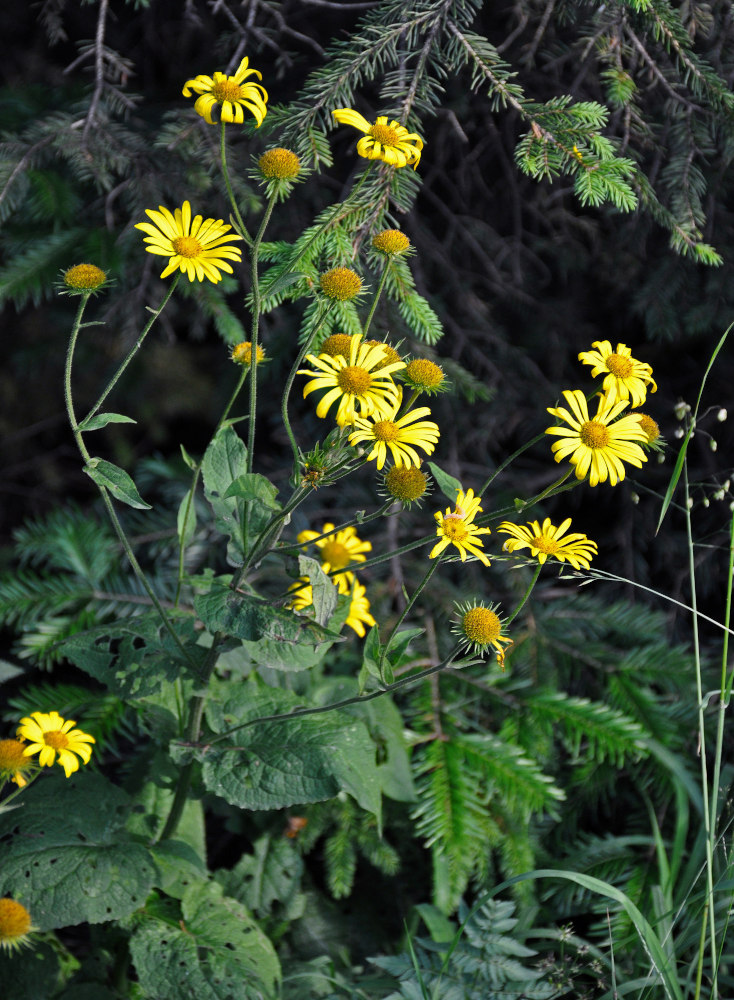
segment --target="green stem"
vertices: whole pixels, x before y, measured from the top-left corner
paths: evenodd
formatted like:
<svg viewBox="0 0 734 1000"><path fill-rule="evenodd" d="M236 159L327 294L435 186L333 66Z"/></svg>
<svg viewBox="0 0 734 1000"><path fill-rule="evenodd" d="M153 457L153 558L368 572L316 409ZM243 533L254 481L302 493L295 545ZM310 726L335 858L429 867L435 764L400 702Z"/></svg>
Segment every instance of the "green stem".
<svg viewBox="0 0 734 1000"><path fill-rule="evenodd" d="M441 556L432 561L428 569L423 578L406 604L406 606L394 625L382 649L379 666L381 678L384 675L384 665L387 653L391 643L396 634L398 629L412 608L425 587L428 583L438 567L441 561Z"/></svg>
<svg viewBox="0 0 734 1000"><path fill-rule="evenodd" d="M247 368L243 367L236 386L220 418L212 435L213 440L227 419L247 376ZM182 523L184 530L188 520L203 463L203 457L197 464L193 472L191 487L188 492ZM178 577L174 605L178 607L183 580L185 553L184 537L182 533L179 544Z"/></svg>
<svg viewBox="0 0 734 1000"><path fill-rule="evenodd" d="M712 973L712 997L717 996L716 939L716 931L714 915L713 880L713 832L710 809L703 693L698 621L694 550L691 519L690 497L687 464L684 460L683 467L685 506L685 516L691 591L691 605L693 612L693 639L697 696L699 753L701 773L704 825L706 837L706 870L707 898L702 919L702 934L708 924L711 951ZM694 1000L700 1000L700 986L698 985ZM703 958L699 954L699 962Z"/></svg>
<svg viewBox="0 0 734 1000"><path fill-rule="evenodd" d="M264 233L271 217L277 196L274 192L269 200L258 231L252 246L251 257L251 281L252 285L251 328L250 402L246 465L247 473L252 471L254 450L257 396L257 373L258 361L257 356L259 337L259 324L261 305L261 298L259 282L258 265L259 252Z"/></svg>
<svg viewBox="0 0 734 1000"><path fill-rule="evenodd" d="M506 619L505 624L507 626L512 622L525 605L531 594L539 577L542 566L538 563L531 581L523 597L510 616Z"/></svg>
<svg viewBox="0 0 734 1000"><path fill-rule="evenodd" d="M41 770L39 770L27 777L25 785L21 786L18 786L14 789L3 799L1 804L4 807L31 785L41 774Z"/></svg>
<svg viewBox="0 0 734 1000"><path fill-rule="evenodd" d="M101 496L109 517L134 573L146 591L161 620L184 659L193 667L194 663L178 636L133 552L106 488L98 485ZM70 423L77 445L86 465L91 461L91 455L84 442L82 432L76 419L73 398L71 382L74 352L84 310L90 295L84 295L81 299L72 330L67 351L64 378L64 393L66 408Z"/></svg>
<svg viewBox="0 0 734 1000"><path fill-rule="evenodd" d="M390 264L389 260L387 260L377 289L373 300L371 308L364 325L363 336L366 340L368 331L381 295L385 285L389 270Z"/></svg>
<svg viewBox="0 0 734 1000"><path fill-rule="evenodd" d="M362 525L385 515L393 505L394 501L390 499L381 507L376 511L371 514L345 522L309 540L309 544L313 544L331 536L348 527ZM295 553L301 550L303 546L288 544L279 548L278 552L286 552L291 550ZM338 572L347 572L351 567L346 567ZM391 551L390 558L394 555Z"/></svg>
<svg viewBox="0 0 734 1000"><path fill-rule="evenodd" d="M240 234L251 247L252 240L243 220L235 198L229 175L226 156L225 125L224 121L221 122L220 143L220 159L222 167L223 176L229 199Z"/></svg>
<svg viewBox="0 0 734 1000"><path fill-rule="evenodd" d="M294 468L297 473L300 459L300 451L288 417L288 401L297 372L310 348L321 325L330 307L330 302L326 306L320 304L313 331L302 347L292 367L285 384L281 402L281 414L284 426L291 445L294 459Z"/></svg>
<svg viewBox="0 0 734 1000"><path fill-rule="evenodd" d="M174 278L158 309L154 311L135 344L128 353L126 357L119 367L104 391L82 422L85 423L97 413L105 400L114 387L141 346L145 338L171 297L181 277L181 271ZM86 296L83 301L86 305Z"/></svg>

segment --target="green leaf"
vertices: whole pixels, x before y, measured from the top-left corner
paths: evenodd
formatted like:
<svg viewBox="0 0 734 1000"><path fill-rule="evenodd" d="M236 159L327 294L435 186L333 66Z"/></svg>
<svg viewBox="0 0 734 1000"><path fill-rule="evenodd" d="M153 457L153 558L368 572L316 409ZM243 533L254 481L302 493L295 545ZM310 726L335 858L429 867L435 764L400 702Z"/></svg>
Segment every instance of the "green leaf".
<svg viewBox="0 0 734 1000"><path fill-rule="evenodd" d="M365 639L363 647L363 658L359 681L360 693L364 691L367 679L370 675L371 676L382 682L382 676L380 668L380 664L382 649L379 636L379 627L376 625L371 627Z"/></svg>
<svg viewBox="0 0 734 1000"><path fill-rule="evenodd" d="M268 915L279 909L285 910L288 919L295 919L303 905L304 898L300 891L304 865L301 854L292 841L281 835L265 834L254 842L252 854L244 854L233 870L216 872L216 881L222 885L225 894L240 900L259 917Z"/></svg>
<svg viewBox="0 0 734 1000"><path fill-rule="evenodd" d="M225 498L225 494L235 480L244 473L247 453L245 445L230 425L226 425L218 431L206 451L201 464L205 496L213 510L217 530L230 538L227 551L228 562L232 565L240 565L244 558L244 550L242 532L245 504L243 500L237 497Z"/></svg>
<svg viewBox="0 0 734 1000"><path fill-rule="evenodd" d="M125 423L136 424L134 419L118 413L111 412L109 413L100 413L83 421L78 426L78 430L86 432L103 428L111 423Z"/></svg>
<svg viewBox="0 0 734 1000"><path fill-rule="evenodd" d="M262 636L266 619L266 605L249 595L241 594L228 587L214 584L209 592L197 595L194 602L195 611L210 633L222 632L241 639L257 640Z"/></svg>
<svg viewBox="0 0 734 1000"><path fill-rule="evenodd" d="M272 510L279 510L280 506L275 498L278 490L266 477L255 473L246 473L237 477L230 485L224 493L224 499L236 497L249 501L255 501Z"/></svg>
<svg viewBox="0 0 734 1000"><path fill-rule="evenodd" d="M177 533L179 540L179 544L184 547L189 543L195 533L197 520L195 503L192 495L192 491L188 490L181 500L177 515Z"/></svg>
<svg viewBox="0 0 734 1000"><path fill-rule="evenodd" d="M88 922L95 923L123 918L142 906L155 881L155 869L149 850L132 840L123 828L130 809L129 796L100 775L88 772L78 772L68 779L56 768L23 792L22 808L0 816L0 896L11 895L27 906L35 926L45 930Z"/></svg>
<svg viewBox="0 0 734 1000"><path fill-rule="evenodd" d="M182 458L185 463L190 470L196 471L198 463L190 456L182 444L179 445Z"/></svg>
<svg viewBox="0 0 734 1000"><path fill-rule="evenodd" d="M145 917L131 939L130 945L132 958L144 996L150 1000L241 1000L272 1000L276 995L281 978L279 962L271 943L245 907L235 900L222 895L221 887L213 883L191 886L182 899L180 924L154 917Z"/></svg>
<svg viewBox="0 0 734 1000"><path fill-rule="evenodd" d="M48 942L34 942L32 952L21 949L9 952L0 948L0 977L5 997L17 1000L46 1000L55 995L60 970L58 955Z"/></svg>
<svg viewBox="0 0 734 1000"><path fill-rule="evenodd" d="M307 556L299 555L299 575L308 579L312 587L313 609L314 620L319 624L325 626L336 610L338 597L337 589L329 577L325 574L317 560Z"/></svg>
<svg viewBox="0 0 734 1000"><path fill-rule="evenodd" d="M344 599L339 602L337 610L329 620L329 628L320 625L308 614L300 614L288 609L281 609L260 603L260 615L261 633L257 641L243 641L243 647L252 661L275 670L296 671L309 669L319 663L333 643L345 641L338 631L348 615L349 601Z"/></svg>
<svg viewBox="0 0 734 1000"><path fill-rule="evenodd" d="M67 658L82 670L108 687L110 691L124 698L143 698L159 691L165 681L171 682L191 673L191 663L183 658L179 649L155 613L101 626L78 633L63 641L59 647ZM208 650L198 644L194 618L189 614L172 619L173 626L193 663L201 665Z"/></svg>
<svg viewBox="0 0 734 1000"><path fill-rule="evenodd" d="M461 482L449 474L445 472L433 462L428 462L431 472L443 494L449 499L452 504L456 504L457 492L462 489Z"/></svg>
<svg viewBox="0 0 734 1000"><path fill-rule="evenodd" d="M264 299L269 297L279 292L300 280L308 276L302 272L296 271L287 271L279 275L265 287L261 289L261 294Z"/></svg>
<svg viewBox="0 0 734 1000"><path fill-rule="evenodd" d="M140 496L133 480L125 471L112 463L98 458L91 458L83 470L98 486L106 488L116 499L136 509L152 509L150 505L144 502Z"/></svg>
<svg viewBox="0 0 734 1000"><path fill-rule="evenodd" d="M381 800L374 745L363 723L336 711L274 721L265 717L284 714L304 705L304 699L288 691L276 689L259 690L254 683L238 685L223 705L209 703L208 718L215 732L222 733L234 726L238 727L227 739L209 746L203 757L202 773L205 786L231 803L245 809L269 809L325 800L346 790L363 808L379 817Z"/></svg>

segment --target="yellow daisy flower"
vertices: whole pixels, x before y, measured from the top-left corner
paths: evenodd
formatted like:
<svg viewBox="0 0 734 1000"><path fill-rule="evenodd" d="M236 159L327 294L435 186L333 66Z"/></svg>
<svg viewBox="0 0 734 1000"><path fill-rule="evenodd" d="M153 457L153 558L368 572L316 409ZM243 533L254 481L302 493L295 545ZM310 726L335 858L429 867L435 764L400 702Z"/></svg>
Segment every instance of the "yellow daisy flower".
<svg viewBox="0 0 734 1000"><path fill-rule="evenodd" d="M371 124L359 113L351 109L338 109L331 112L339 123L351 125L366 134L357 143L357 154L369 159L378 159L395 167L401 168L411 164L416 168L420 160L423 142L417 134L409 133L406 128L394 120L389 123L386 116L377 117L375 124Z"/></svg>
<svg viewBox="0 0 734 1000"><path fill-rule="evenodd" d="M561 561L568 561L570 565L577 569L590 567L590 561L597 553L597 544L582 533L573 533L562 537L571 524L571 519L567 517L557 528L552 524L550 518L546 518L541 526L538 521L529 522L527 526L519 526L507 521L502 522L497 528L499 532L512 536L502 545L506 551L511 552L524 548L528 548L532 557L537 557L540 564L544 564L549 556Z"/></svg>
<svg viewBox="0 0 734 1000"><path fill-rule="evenodd" d="M39 762L41 766L53 766L58 754L58 762L64 769L67 778L80 767L77 756L81 758L85 764L89 762L91 755L91 748L88 744L97 742L92 736L73 728L77 723L73 720L65 720L56 712L47 713L35 712L22 719L17 731L18 736L28 740L30 744L23 751L27 757L39 752Z"/></svg>
<svg viewBox="0 0 734 1000"><path fill-rule="evenodd" d="M476 514L482 510L480 498L474 496L473 490L458 490L455 509L447 508L444 514L437 512L433 515L437 523L436 533L440 540L429 553L429 558L435 558L451 543L459 550L461 560L465 562L467 552L478 559L486 566L491 565L487 556L482 550L483 542L478 536L491 533L489 528L476 526L472 523Z"/></svg>
<svg viewBox="0 0 734 1000"><path fill-rule="evenodd" d="M24 787L27 783L26 775L35 769L35 764L24 754L25 744L18 739L2 739L0 743L0 787L5 781L10 780L20 787Z"/></svg>
<svg viewBox="0 0 734 1000"><path fill-rule="evenodd" d="M145 210L154 224L145 222L139 223L134 226L148 234L145 239L147 251L157 255L169 257L169 263L159 277L164 278L178 269L187 274L190 281L208 279L214 283L221 281L221 270L232 274L233 269L227 260L241 261L241 251L239 247L224 246L231 241L243 239L238 234L228 232L232 228L222 220L206 219L199 215L192 219L190 203L186 201L173 214L163 206L159 206L159 211Z"/></svg>
<svg viewBox="0 0 734 1000"><path fill-rule="evenodd" d="M402 404L402 387L399 386L391 412L383 411L383 414L366 418L355 416L354 421L355 431L349 435L349 444L356 445L366 441L373 447L366 459L376 461L378 470L383 469L389 448L391 458L396 466L419 466L422 460L414 448L419 447L430 455L433 451L440 434L438 426L435 422L418 419L432 414L428 407L421 407L411 410L401 417L396 417Z"/></svg>
<svg viewBox="0 0 734 1000"><path fill-rule="evenodd" d="M2 897L0 901L0 951L11 952L19 949L27 943L30 932L34 930L28 910L18 901L8 897Z"/></svg>
<svg viewBox="0 0 734 1000"><path fill-rule="evenodd" d="M498 664L504 671L505 650L503 645L512 646L514 641L503 633L504 620L500 618L496 612L498 605L468 604L455 606L458 617L451 630L459 636L460 644L467 649L472 649L476 653L482 654L491 646L495 651Z"/></svg>
<svg viewBox="0 0 734 1000"><path fill-rule="evenodd" d="M545 433L559 436L563 439L551 445L557 463L567 457L575 469L576 478L584 479L588 473L591 487L607 480L614 486L625 477L624 461L639 468L648 459L638 442L647 442L647 435L640 425L640 414L628 414L616 420L629 403L625 399L612 404L606 396L600 396L597 412L593 419L589 415L586 398L580 390L564 390L563 395L571 408L559 407L547 408L550 414L569 423L569 427L556 426L546 429Z"/></svg>
<svg viewBox="0 0 734 1000"><path fill-rule="evenodd" d="M329 390L318 403L316 412L319 417L325 417L332 404L339 399L336 417L337 425L342 426L354 423L358 405L361 416L365 417L374 414L389 419L399 391L392 378L393 373L405 367L404 362L400 361L385 364L384 348L362 344L362 334L356 334L351 337L351 343L348 358L341 355L306 355L307 360L318 370L301 369L297 373L312 376L303 391L304 398L312 391L325 388Z"/></svg>
<svg viewBox="0 0 734 1000"><path fill-rule="evenodd" d="M317 546L322 561L321 566L325 573L332 574L331 578L340 593L345 594L351 591L354 580L354 573L350 571L342 572L352 563L366 561L366 553L372 550L371 542L359 539L355 527L351 526L335 531L334 523L325 523L321 532L310 530L302 531L297 537L298 544L305 545L312 541Z"/></svg>
<svg viewBox="0 0 734 1000"><path fill-rule="evenodd" d="M246 78L253 75L262 80L262 75L256 70L248 68L249 59L244 57L234 75L228 76L220 72L215 72L213 78L207 75L200 75L187 81L182 90L184 97L190 97L192 91L200 95L195 102L195 111L209 124L215 124L211 114L217 105L221 105L220 118L221 122L241 124L244 120L244 107L252 114L259 128L267 113L266 103L269 97L264 87L251 81L245 83Z"/></svg>
<svg viewBox="0 0 734 1000"><path fill-rule="evenodd" d="M614 352L611 343L605 340L593 342L592 347L598 349L579 353L578 358L584 363L592 366L592 376L605 375L602 387L611 404L619 400L631 399L633 408L640 406L645 402L648 385L651 392L655 392L657 387L652 377L652 369L650 365L639 361L631 357L631 349L619 342Z"/></svg>

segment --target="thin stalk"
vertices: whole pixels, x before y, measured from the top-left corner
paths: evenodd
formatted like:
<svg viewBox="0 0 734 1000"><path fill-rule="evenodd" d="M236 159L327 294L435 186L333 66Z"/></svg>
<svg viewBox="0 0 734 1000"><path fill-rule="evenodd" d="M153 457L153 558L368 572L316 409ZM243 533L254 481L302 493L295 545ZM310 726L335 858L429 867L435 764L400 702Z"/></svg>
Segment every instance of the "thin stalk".
<svg viewBox="0 0 734 1000"><path fill-rule="evenodd" d="M364 324L363 337L367 339L367 334L377 306L386 282L390 265L389 259L386 263L368 315Z"/></svg>
<svg viewBox="0 0 734 1000"><path fill-rule="evenodd" d="M119 367L104 391L82 422L86 422L98 412L104 401L112 390L141 346L145 338L171 297L181 277L181 271L174 278L158 309L154 312L135 343Z"/></svg>
<svg viewBox="0 0 734 1000"><path fill-rule="evenodd" d="M229 199L233 213L241 234L248 244L252 246L252 240L241 216L234 194L229 175L226 156L225 124L222 120L220 135L220 158L223 176Z"/></svg>
<svg viewBox="0 0 734 1000"><path fill-rule="evenodd" d="M309 544L313 544L331 536L346 528L367 523L380 517L385 515L392 506L395 500L390 499L376 511L361 518L355 518L349 521L343 523L309 540ZM283 552L290 550L298 551L303 547L297 544L288 544L281 547L278 551ZM344 570L338 572L345 572L348 567Z"/></svg>
<svg viewBox="0 0 734 1000"><path fill-rule="evenodd" d="M509 625L515 618L525 605L531 594L539 577L542 566L538 563L531 581L523 597L510 616L505 620L505 625Z"/></svg>
<svg viewBox="0 0 734 1000"><path fill-rule="evenodd" d="M257 356L259 336L259 323L261 307L261 299L258 269L260 246L267 226L271 217L277 196L274 191L269 200L252 247L251 256L251 294L252 298L251 317L251 344L250 395L249 419L246 464L247 473L252 471L254 449L257 399L257 371L258 363Z"/></svg>
<svg viewBox="0 0 734 1000"><path fill-rule="evenodd" d="M169 634L183 657L193 667L193 661L181 642L165 611L147 578L134 553L112 503L107 488L98 486L104 504L114 529L136 576L144 588ZM70 337L66 359L64 378L64 395L67 412L73 434L80 452L87 465L92 457L84 442L82 432L76 419L71 381L74 351L85 307L90 296L84 294L81 298Z"/></svg>
<svg viewBox="0 0 734 1000"><path fill-rule="evenodd" d="M284 426L291 445L294 458L294 466L297 471L300 458L300 451L288 417L288 403L291 390L297 373L329 309L330 304L325 305L321 304L312 333L302 347L292 367L285 384L281 402L281 414Z"/></svg>
<svg viewBox="0 0 734 1000"><path fill-rule="evenodd" d="M236 386L220 418L212 435L212 439L215 437L228 417L247 376L247 368L243 367ZM191 487L188 492L187 501L182 522L185 529L193 502L203 462L203 457L197 464L193 472ZM185 555L185 547L182 536L179 546L178 574L177 587L174 600L174 606L178 606L182 587Z"/></svg>
<svg viewBox="0 0 734 1000"><path fill-rule="evenodd" d="M428 569L423 578L406 604L406 606L394 625L383 647L380 659L380 675L383 676L383 672L384 664L388 649L400 626L414 605L421 593L432 577L441 561L440 556L432 561Z"/></svg>
<svg viewBox="0 0 734 1000"><path fill-rule="evenodd" d="M704 825L706 837L706 869L707 899L702 918L702 935L708 923L712 963L712 997L717 996L716 931L714 915L713 880L713 833L710 810L704 708L699 636L694 551L690 508L689 503L690 496L687 465L685 460L683 466L685 505L685 517L691 590L691 605L693 613L693 640L695 667L698 718L699 740ZM698 982L694 1000L700 1000L700 984ZM699 953L699 963L703 962L703 954Z"/></svg>
<svg viewBox="0 0 734 1000"><path fill-rule="evenodd" d="M9 803L28 787L41 775L42 771L40 769L33 773L26 779L26 783L22 786L18 786L10 792L8 794L2 801L1 805L4 807Z"/></svg>

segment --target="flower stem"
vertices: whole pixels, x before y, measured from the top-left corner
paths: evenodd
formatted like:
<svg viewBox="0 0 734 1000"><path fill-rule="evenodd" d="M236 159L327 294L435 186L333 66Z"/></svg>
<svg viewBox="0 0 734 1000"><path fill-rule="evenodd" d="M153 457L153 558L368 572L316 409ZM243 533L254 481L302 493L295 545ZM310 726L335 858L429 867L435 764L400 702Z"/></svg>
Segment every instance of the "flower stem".
<svg viewBox="0 0 734 1000"><path fill-rule="evenodd" d="M225 126L225 122L221 121L220 144L220 158L223 176L228 195L235 219L237 223L240 233L248 244L252 247L252 240L243 220L236 201L230 179L226 156Z"/></svg>
<svg viewBox="0 0 734 1000"><path fill-rule="evenodd" d="M428 583L438 567L441 561L440 557L432 561L427 571L410 598L407 602L405 608L398 618L389 635L388 638L381 651L379 668L381 677L384 677L384 666L386 657L391 643L396 634L398 629L412 608L425 587Z"/></svg>
<svg viewBox="0 0 734 1000"><path fill-rule="evenodd" d="M290 442L294 459L294 468L297 473L300 456L300 451L288 417L288 402L290 394L297 372L310 348L330 307L330 302L326 306L320 305L312 333L304 343L293 365L286 381L281 402L281 413L284 427Z"/></svg>
<svg viewBox="0 0 734 1000"><path fill-rule="evenodd" d="M389 271L390 263L388 259L385 266L368 315L364 325L363 338L367 339L367 334L382 292L384 288Z"/></svg>
<svg viewBox="0 0 734 1000"><path fill-rule="evenodd" d="M82 422L83 424L90 419L98 412L104 401L112 390L139 349L148 333L170 299L181 277L180 271L174 278L158 309L152 312L153 314L135 343L119 367L104 391ZM88 296L84 296L82 301L85 306Z"/></svg>
<svg viewBox="0 0 734 1000"><path fill-rule="evenodd" d="M519 613L528 600L537 581L542 567L540 563L538 563L531 581L522 599L510 616L506 619L505 624L509 625Z"/></svg>
<svg viewBox="0 0 734 1000"><path fill-rule="evenodd" d="M263 236L273 211L277 196L274 192L269 200L251 250L251 280L252 284L251 293L252 300L251 313L251 349L249 417L246 465L247 472L252 472L255 435L257 392L257 359L261 302L258 268L259 251Z"/></svg>

